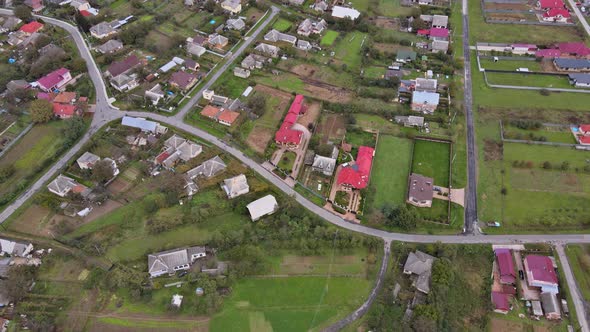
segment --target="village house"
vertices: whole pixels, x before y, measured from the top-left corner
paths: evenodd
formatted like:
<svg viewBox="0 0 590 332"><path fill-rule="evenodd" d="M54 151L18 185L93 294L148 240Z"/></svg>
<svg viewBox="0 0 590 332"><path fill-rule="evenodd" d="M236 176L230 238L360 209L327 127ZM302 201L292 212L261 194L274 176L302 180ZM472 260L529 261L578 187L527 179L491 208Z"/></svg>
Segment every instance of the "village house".
<svg viewBox="0 0 590 332"><path fill-rule="evenodd" d="M424 117L418 116L395 116L394 119L396 123L401 124L405 127L411 127L422 128L424 125Z"/></svg>
<svg viewBox="0 0 590 332"><path fill-rule="evenodd" d="M274 29L272 29L264 36L264 40L266 41L273 42L283 42L288 43L294 46L297 40L297 37L287 34L278 31Z"/></svg>
<svg viewBox="0 0 590 332"><path fill-rule="evenodd" d="M397 52L396 57L396 62L406 63L407 62L415 61L416 59L417 53L413 51L407 50L402 49Z"/></svg>
<svg viewBox="0 0 590 332"><path fill-rule="evenodd" d="M533 255L527 255L524 261L524 265L527 277L527 282L530 287L536 287L540 288L542 293L558 293L558 280L553 260L549 256Z"/></svg>
<svg viewBox="0 0 590 332"><path fill-rule="evenodd" d="M429 24L431 28L436 28L447 29L448 27L448 16L444 15L420 15L420 19L421 19Z"/></svg>
<svg viewBox="0 0 590 332"><path fill-rule="evenodd" d="M332 11L332 17L343 19L355 20L360 16L360 12L354 8L350 8L341 6L333 6Z"/></svg>
<svg viewBox="0 0 590 332"><path fill-rule="evenodd" d="M567 23L570 19L571 15L569 11L567 9L563 8L552 8L554 9L550 9L543 13L542 18L543 22L552 22Z"/></svg>
<svg viewBox="0 0 590 332"><path fill-rule="evenodd" d="M274 58L278 57L280 49L276 46L264 43L260 43L255 47L255 51L259 52L263 54L271 57Z"/></svg>
<svg viewBox="0 0 590 332"><path fill-rule="evenodd" d="M156 122L147 120L144 118L124 116L121 122L122 125L127 126L134 128L140 129L142 132L156 134L165 134L169 128L163 126Z"/></svg>
<svg viewBox="0 0 590 332"><path fill-rule="evenodd" d="M514 268L514 264L512 256L510 249L495 249L494 252L499 272L499 280L501 284L514 285L517 279L516 272Z"/></svg>
<svg viewBox="0 0 590 332"><path fill-rule="evenodd" d="M89 189L83 185L79 184L78 182L71 178L64 176L60 174L52 181L47 185L48 190L53 193L61 197L64 197L71 192L75 193L82 194Z"/></svg>
<svg viewBox="0 0 590 332"><path fill-rule="evenodd" d="M251 70L256 69L262 69L265 63L270 63L272 60L269 58L260 55L254 54L249 54L241 63L241 67Z"/></svg>
<svg viewBox="0 0 590 332"><path fill-rule="evenodd" d="M58 94L57 94L53 100L53 102L64 104L75 104L77 95L76 92L71 92L65 91Z"/></svg>
<svg viewBox="0 0 590 332"><path fill-rule="evenodd" d="M414 87L415 91L424 92L436 92L438 83L436 79L420 78L416 78Z"/></svg>
<svg viewBox="0 0 590 332"><path fill-rule="evenodd" d="M275 140L276 144L280 146L284 146L290 149L297 149L303 137L303 132L299 130L293 128L296 123L298 116L305 113L304 99L304 95L297 95L294 100L290 107L288 112L283 121L279 129L275 135Z"/></svg>
<svg viewBox="0 0 590 332"><path fill-rule="evenodd" d="M301 50L306 51L308 51L312 49L312 46L310 42L303 40L299 39L297 42L296 47Z"/></svg>
<svg viewBox="0 0 590 332"><path fill-rule="evenodd" d="M232 14L237 14L241 12L242 8L241 1L239 0L224 0L221 4L221 8L231 13Z"/></svg>
<svg viewBox="0 0 590 332"><path fill-rule="evenodd" d="M336 167L336 164L337 160L333 158L323 156L315 154L312 165L312 170L318 172L322 173L324 175L328 176L332 176Z"/></svg>
<svg viewBox="0 0 590 332"><path fill-rule="evenodd" d="M27 23L20 27L19 31L20 31L28 35L31 35L43 29L44 28L43 24L37 21L30 21L32 22Z"/></svg>
<svg viewBox="0 0 590 332"><path fill-rule="evenodd" d="M430 291L430 283L432 268L432 266L436 258L418 250L415 252L410 252L406 261L403 270L403 274L410 275L413 281L413 286L419 291L427 295Z"/></svg>
<svg viewBox="0 0 590 332"><path fill-rule="evenodd" d="M7 255L14 257L14 256L19 257L26 257L32 252L34 248L32 243L28 242L24 242L6 239L7 238L0 238L0 252L2 256Z"/></svg>
<svg viewBox="0 0 590 332"><path fill-rule="evenodd" d="M200 64L197 62L191 59L184 59L184 64L183 64L186 69L193 71L198 71L200 68Z"/></svg>
<svg viewBox="0 0 590 332"><path fill-rule="evenodd" d="M93 26L89 29L91 36L98 39L103 39L113 35L117 33L116 29L114 28L120 23L117 21L113 21L111 22L101 22Z"/></svg>
<svg viewBox="0 0 590 332"><path fill-rule="evenodd" d="M177 88L183 91L186 91L193 87L198 81L198 77L193 74L181 71L173 73L168 82L172 86Z"/></svg>
<svg viewBox="0 0 590 332"><path fill-rule="evenodd" d="M433 198L433 179L431 178L420 175L421 174L412 173L409 178L408 185L409 185L408 192L408 197L407 202L415 206L420 207L431 207Z"/></svg>
<svg viewBox="0 0 590 332"><path fill-rule="evenodd" d="M211 47L221 50L228 45L229 40L225 37L216 33L213 34L209 35L207 44L208 43Z"/></svg>
<svg viewBox="0 0 590 332"><path fill-rule="evenodd" d="M267 195L250 203L246 206L249 212L252 221L256 221L265 216L270 215L278 210L278 203L273 195Z"/></svg>
<svg viewBox="0 0 590 332"><path fill-rule="evenodd" d="M228 29L240 31L244 29L246 25L246 24L242 18L239 18L235 19L229 19L226 21L226 25Z"/></svg>
<svg viewBox="0 0 590 332"><path fill-rule="evenodd" d="M44 9L43 0L25 0L23 3L27 6L31 8L32 12L37 13L38 13Z"/></svg>
<svg viewBox="0 0 590 332"><path fill-rule="evenodd" d="M67 104L55 103L56 102L52 103L52 107L54 116L61 119L67 119L71 118L76 114L76 110L77 110L76 106L71 104Z"/></svg>
<svg viewBox="0 0 590 332"><path fill-rule="evenodd" d="M155 157L154 162L157 165L161 165L168 169L173 169L179 161L186 162L202 153L202 146L201 146L175 134L165 141L163 151Z"/></svg>
<svg viewBox="0 0 590 332"><path fill-rule="evenodd" d="M326 21L322 19L319 21L312 21L311 19L307 18L298 26L297 33L297 34L308 37L312 34L320 34L325 30L327 29L327 25Z"/></svg>
<svg viewBox="0 0 590 332"><path fill-rule="evenodd" d="M0 33L5 33L11 31L13 31L21 22L22 24L22 20L14 16L9 16L3 21L5 22L0 22L1 23L2 23L0 27Z"/></svg>
<svg viewBox="0 0 590 332"><path fill-rule="evenodd" d="M81 170L89 169L92 169L95 164L101 159L100 157L90 152L87 151L79 157L76 161Z"/></svg>
<svg viewBox="0 0 590 332"><path fill-rule="evenodd" d="M365 146L359 146L358 152L356 160L352 163L348 163L349 165L342 168L338 175L337 184L347 188L360 190L366 188L369 182L373 159L375 152L373 148Z"/></svg>
<svg viewBox="0 0 590 332"><path fill-rule="evenodd" d="M223 161L219 156L216 156L204 162L200 165L186 172L187 177L192 180L198 177L202 176L208 179L209 178L213 177L222 172L227 168L226 164Z"/></svg>
<svg viewBox="0 0 590 332"><path fill-rule="evenodd" d="M87 11L91 9L91 7L89 3L87 1L83 0L73 0L68 4L71 6L75 8L76 10L81 11Z"/></svg>
<svg viewBox="0 0 590 332"><path fill-rule="evenodd" d="M225 192L229 199L233 199L234 198L249 193L249 187L246 176L243 174L227 179L225 179L222 185L222 188Z"/></svg>
<svg viewBox="0 0 590 332"><path fill-rule="evenodd" d="M329 5L327 1L328 0L316 0L314 4L313 5L313 9L318 12L323 13L329 9Z"/></svg>
<svg viewBox="0 0 590 332"><path fill-rule="evenodd" d="M153 87L148 90L145 91L145 97L151 100L153 105L157 105L160 101L162 99L166 96L160 84L155 84Z"/></svg>
<svg viewBox="0 0 590 332"><path fill-rule="evenodd" d="M231 126L237 119L239 117L240 113L222 108L215 107L211 105L206 105L200 113L203 116L227 126Z"/></svg>
<svg viewBox="0 0 590 332"><path fill-rule="evenodd" d="M509 304L510 299L509 295L505 293L497 291L492 291L491 294L491 300L494 307L494 312L502 314L507 314L511 309L510 302Z"/></svg>
<svg viewBox="0 0 590 332"><path fill-rule="evenodd" d="M239 67L234 67L233 73L235 77L236 76L242 78L246 78L250 77L251 73L250 70Z"/></svg>
<svg viewBox="0 0 590 332"><path fill-rule="evenodd" d="M186 48L188 53L194 55L198 57L202 56L208 50L203 46L207 44L207 40L205 37L198 35L194 37L188 37L186 41Z"/></svg>
<svg viewBox="0 0 590 332"><path fill-rule="evenodd" d="M176 249L160 252L148 255L148 272L151 278L161 276L166 274L170 276L174 275L177 271L188 270L195 261L200 258L206 257L206 247L188 247L190 248Z"/></svg>
<svg viewBox="0 0 590 332"><path fill-rule="evenodd" d="M109 81L111 86L112 86L117 90L121 92L123 92L131 90L138 86L137 75L135 74L131 74L129 75L125 74L121 74L111 78Z"/></svg>
<svg viewBox="0 0 590 332"><path fill-rule="evenodd" d="M431 51L435 53L437 52L441 52L445 53L448 52L449 46L449 41L439 40L435 40L431 42L429 48L430 46Z"/></svg>
<svg viewBox="0 0 590 332"><path fill-rule="evenodd" d="M572 74L568 74L569 82L576 87L583 88L589 88L590 86L590 74L582 73L574 73Z"/></svg>
<svg viewBox="0 0 590 332"><path fill-rule="evenodd" d="M105 54L110 54L122 49L123 45L121 41L114 39L112 39L101 45L96 48L100 53Z"/></svg>
<svg viewBox="0 0 590 332"><path fill-rule="evenodd" d="M53 92L60 89L66 85L66 84L72 80L71 74L69 70L65 68L60 68L46 75L41 78L36 82L40 89L46 92Z"/></svg>
<svg viewBox="0 0 590 332"><path fill-rule="evenodd" d="M115 77L121 74L128 74L132 70L141 64L139 59L134 53L121 61L116 61L110 64L105 73L105 77Z"/></svg>
<svg viewBox="0 0 590 332"><path fill-rule="evenodd" d="M412 95L411 108L413 111L420 112L426 114L433 114L437 107L439 103L440 94L436 93L421 91L414 91Z"/></svg>
<svg viewBox="0 0 590 332"><path fill-rule="evenodd" d="M565 3L561 0L538 0L537 3L537 7L542 10L556 9L565 8Z"/></svg>

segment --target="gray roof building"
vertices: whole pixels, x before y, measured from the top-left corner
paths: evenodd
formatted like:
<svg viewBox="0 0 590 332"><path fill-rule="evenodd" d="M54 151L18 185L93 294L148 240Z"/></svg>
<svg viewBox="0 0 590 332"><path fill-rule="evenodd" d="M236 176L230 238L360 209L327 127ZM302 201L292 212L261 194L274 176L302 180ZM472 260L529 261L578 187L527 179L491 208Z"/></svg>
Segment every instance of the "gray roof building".
<svg viewBox="0 0 590 332"><path fill-rule="evenodd" d="M395 116L394 119L397 123L402 124L407 127L422 127L424 124L424 117L418 116Z"/></svg>
<svg viewBox="0 0 590 332"><path fill-rule="evenodd" d="M331 158L322 156L316 154L312 165L312 169L315 171L320 172L325 175L328 176L332 176L336 166L336 159Z"/></svg>
<svg viewBox="0 0 590 332"><path fill-rule="evenodd" d="M236 30L240 31L244 29L246 25L243 19L242 18L238 18L236 19L228 19L226 23L227 27L230 29Z"/></svg>
<svg viewBox="0 0 590 332"><path fill-rule="evenodd" d="M238 77L244 78L248 78L251 74L250 70L239 67L235 67L233 71L233 74Z"/></svg>
<svg viewBox="0 0 590 332"><path fill-rule="evenodd" d="M113 25L118 23L118 21L115 21L111 22L101 22L91 27L90 30L91 35L95 37L96 38L101 39L113 34L117 32L113 26Z"/></svg>
<svg viewBox="0 0 590 332"><path fill-rule="evenodd" d="M576 86L586 86L590 85L590 74L582 73L575 73L571 74L568 74L569 79L571 84L575 85Z"/></svg>
<svg viewBox="0 0 590 332"><path fill-rule="evenodd" d="M548 320L554 320L561 319L561 315L560 306L557 298L557 294L552 292L545 292L541 294L541 302L545 316Z"/></svg>
<svg viewBox="0 0 590 332"><path fill-rule="evenodd" d="M222 185L222 189L226 192L227 196L231 199L247 193L249 192L249 187L246 176L243 174L227 179L225 179Z"/></svg>
<svg viewBox="0 0 590 332"><path fill-rule="evenodd" d="M278 209L278 203L273 195L268 195L263 197L248 204L247 208L251 216L252 221L258 221L261 217L272 214Z"/></svg>
<svg viewBox="0 0 590 332"><path fill-rule="evenodd" d="M297 37L288 34L282 33L274 29L273 29L267 33L264 37L264 40L272 42L286 42L294 45L297 41Z"/></svg>
<svg viewBox="0 0 590 332"><path fill-rule="evenodd" d="M555 65L559 70L590 70L590 60L584 59L562 58L557 58L553 60Z"/></svg>
<svg viewBox="0 0 590 332"><path fill-rule="evenodd" d="M180 270L185 270L189 269L196 259L207 256L205 247L188 247L190 248L176 249L161 252L148 255L148 272L152 278L166 274L171 275Z"/></svg>
<svg viewBox="0 0 590 332"><path fill-rule="evenodd" d="M119 40L111 39L97 48L98 51L103 54L109 54L117 51L123 48L123 44Z"/></svg>
<svg viewBox="0 0 590 332"><path fill-rule="evenodd" d="M204 162L200 165L190 170L186 173L189 178L193 179L199 176L203 176L206 178L210 178L220 173L225 170L227 166L219 156L216 156Z"/></svg>
<svg viewBox="0 0 590 332"><path fill-rule="evenodd" d="M100 157L90 152L87 151L79 157L76 161L80 169L92 169L94 165L97 162L101 159Z"/></svg>
<svg viewBox="0 0 590 332"><path fill-rule="evenodd" d="M303 50L307 51L312 49L312 45L308 41L299 39L296 44L297 48Z"/></svg>
<svg viewBox="0 0 590 332"><path fill-rule="evenodd" d="M251 70L256 68L259 69L263 67L265 62L269 62L271 60L270 59L260 55L254 54L249 54L241 63L241 67Z"/></svg>
<svg viewBox="0 0 590 332"><path fill-rule="evenodd" d="M147 120L144 118L133 117L127 116L122 117L122 125L136 128L140 129L144 132L159 133L165 133L167 130L167 128L158 124L157 122Z"/></svg>
<svg viewBox="0 0 590 332"><path fill-rule="evenodd" d="M404 273L410 275L416 275L417 279L415 280L414 285L416 289L426 294L428 294L430 290L430 280L432 268L433 263L436 258L432 256L417 250L415 253L411 252L408 257L404 266Z"/></svg>
<svg viewBox="0 0 590 332"><path fill-rule="evenodd" d="M259 52L274 58L278 57L280 49L276 46L264 43L259 43L255 48L255 50Z"/></svg>
<svg viewBox="0 0 590 332"><path fill-rule="evenodd" d="M442 52L446 53L448 51L449 47L449 41L441 40L433 40L430 46L432 52Z"/></svg>
<svg viewBox="0 0 590 332"><path fill-rule="evenodd" d="M0 253L5 254L12 256L25 257L33 250L33 246L31 243L27 242L16 241L2 238L0 238Z"/></svg>
<svg viewBox="0 0 590 332"><path fill-rule="evenodd" d="M420 78L416 78L415 83L415 91L419 91L436 92L437 88L437 80L435 79Z"/></svg>

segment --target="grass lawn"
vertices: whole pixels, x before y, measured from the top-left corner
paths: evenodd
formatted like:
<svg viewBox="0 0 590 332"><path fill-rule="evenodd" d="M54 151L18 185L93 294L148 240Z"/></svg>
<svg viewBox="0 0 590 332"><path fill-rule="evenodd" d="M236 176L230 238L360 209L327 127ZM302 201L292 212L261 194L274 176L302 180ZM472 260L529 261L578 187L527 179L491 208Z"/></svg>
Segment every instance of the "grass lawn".
<svg viewBox="0 0 590 332"><path fill-rule="evenodd" d="M515 139L534 140L539 141L541 137L545 138L547 142L567 143L572 144L576 143L575 139L571 132L564 130L555 130L549 127L544 129L536 130L527 130L505 125L504 128L504 137L507 138Z"/></svg>
<svg viewBox="0 0 590 332"><path fill-rule="evenodd" d="M363 146L375 147L376 139L376 135L372 133L358 130L359 131L347 131L345 138L346 142L351 144L354 148L358 149L358 147Z"/></svg>
<svg viewBox="0 0 590 332"><path fill-rule="evenodd" d="M294 92L301 94L305 94L304 84L302 80L296 76L292 74L288 73L282 73L279 75L268 75L270 76L262 75L257 75L253 76L254 80L259 83L281 90L289 93Z"/></svg>
<svg viewBox="0 0 590 332"><path fill-rule="evenodd" d="M336 253L334 255L314 256L301 256L296 253L288 252L280 256L271 258L272 266L270 274L299 275L316 275L321 274L330 275L328 274L337 275L354 275L365 276L368 268L366 257L367 253L365 249L357 249L352 253L348 252Z"/></svg>
<svg viewBox="0 0 590 332"><path fill-rule="evenodd" d="M434 178L434 184L443 187L448 187L449 181L450 144L442 143L422 140L415 140L413 153L412 166L412 172L426 176Z"/></svg>
<svg viewBox="0 0 590 332"><path fill-rule="evenodd" d="M361 57L362 59L361 49L367 35L358 31L354 31L349 33L340 40L336 46L335 53L335 57L340 60L344 62L349 68L354 69L359 69L361 64Z"/></svg>
<svg viewBox="0 0 590 332"><path fill-rule="evenodd" d="M524 42L537 44L548 45L556 42L577 41L583 41L584 37L583 32L579 31L575 26L570 27L556 26L526 25L512 24L487 24L484 20L480 3L472 0L468 7L470 23L470 44L474 45L477 42L514 43Z"/></svg>
<svg viewBox="0 0 590 332"><path fill-rule="evenodd" d="M291 28L292 24L291 22L283 18L279 18L273 25L272 27L277 30L281 32L285 32L289 30Z"/></svg>
<svg viewBox="0 0 590 332"><path fill-rule="evenodd" d="M232 294L225 302L222 311L214 316L210 325L210 331L299 331L318 330L330 323L348 314L365 300L372 282L363 278L327 277L253 278L246 278L239 281L232 287Z"/></svg>
<svg viewBox="0 0 590 332"><path fill-rule="evenodd" d="M364 77L375 79L379 79L383 77L385 73L386 69L383 67L370 66L372 67L367 67L363 69L364 71Z"/></svg>
<svg viewBox="0 0 590 332"><path fill-rule="evenodd" d="M447 223L448 219L447 220L448 210L448 201L436 199L433 199L432 206L429 208L421 208L409 205L407 206L411 209L415 209L420 217L427 221L432 221L436 222Z"/></svg>
<svg viewBox="0 0 590 332"><path fill-rule="evenodd" d="M44 164L56 156L64 141L61 132L66 126L66 121L52 121L46 124L36 125L26 134L8 151L0 159L0 167L12 164L16 170L14 174L4 182L0 184L0 195L8 194L22 185L26 185L29 179L41 173L45 169Z"/></svg>
<svg viewBox="0 0 590 332"><path fill-rule="evenodd" d="M506 60L502 59L495 63L492 59L484 58L480 58L480 66L485 69L494 70L502 70L515 71L519 68L527 68L531 71L536 72L541 72L543 71L540 63L536 61L516 60Z"/></svg>
<svg viewBox="0 0 590 332"><path fill-rule="evenodd" d="M568 245L566 248L566 253L571 267L577 283L583 297L586 301L590 300L590 247L587 245Z"/></svg>
<svg viewBox="0 0 590 332"><path fill-rule="evenodd" d="M226 96L230 98L239 98L248 86L248 80L243 78L238 77L233 75L233 68L232 70L228 70L223 73L218 81L218 83L214 85L214 90L221 95Z"/></svg>
<svg viewBox="0 0 590 332"><path fill-rule="evenodd" d="M340 34L336 31L332 30L327 30L325 34L322 38L320 42L320 45L323 46L332 46L339 35Z"/></svg>
<svg viewBox="0 0 590 332"><path fill-rule="evenodd" d="M290 151L285 151L287 152L284 152L277 166L282 169L288 172L292 170L295 160L297 156L294 152Z"/></svg>
<svg viewBox="0 0 590 332"><path fill-rule="evenodd" d="M401 5L399 0L379 0L379 5L377 11L377 15L392 17L407 16L411 15L412 11L412 7L405 7Z"/></svg>
<svg viewBox="0 0 590 332"><path fill-rule="evenodd" d="M547 88L553 88L576 89L574 86L570 85L567 76L537 75L533 74L513 73L508 73L486 72L489 84L522 86L529 86Z"/></svg>
<svg viewBox="0 0 590 332"><path fill-rule="evenodd" d="M392 136L380 135L377 147L376 154L371 176L370 185L376 191L371 200L371 207L375 209L380 209L384 204L389 203L396 205L402 204L405 200L410 163L412 144L411 140Z"/></svg>

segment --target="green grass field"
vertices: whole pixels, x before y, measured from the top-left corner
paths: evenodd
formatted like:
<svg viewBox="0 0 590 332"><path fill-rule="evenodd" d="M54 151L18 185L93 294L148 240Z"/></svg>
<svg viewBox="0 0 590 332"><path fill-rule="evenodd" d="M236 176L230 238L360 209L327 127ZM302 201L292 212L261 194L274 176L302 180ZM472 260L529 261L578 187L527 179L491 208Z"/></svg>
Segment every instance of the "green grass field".
<svg viewBox="0 0 590 332"><path fill-rule="evenodd" d="M288 172L292 170L295 160L297 156L294 152L290 151L286 151L282 156L277 166L282 169Z"/></svg>
<svg viewBox="0 0 590 332"><path fill-rule="evenodd" d="M374 165L372 170L370 186L374 188L375 193L371 203L372 208L377 209L381 208L384 204L389 203L396 205L402 204L405 202L410 163L412 144L412 140L391 136L381 135L378 142Z"/></svg>
<svg viewBox="0 0 590 332"><path fill-rule="evenodd" d="M64 142L61 130L66 127L66 121L53 121L46 124L42 124L36 125L26 134L8 151L0 159L0 166L14 165L16 171L8 180L0 184L0 195L5 194L11 191L22 183L27 183L25 178L35 176L36 172L40 172L39 167L52 158L54 158Z"/></svg>
<svg viewBox="0 0 590 332"><path fill-rule="evenodd" d="M541 75L517 73L508 73L486 72L487 79L489 84L523 86L528 86L546 88L554 88L577 89L569 83L567 76L559 76Z"/></svg>
<svg viewBox="0 0 590 332"><path fill-rule="evenodd" d="M412 163L412 172L426 176L434 178L434 184L443 187L448 187L449 181L450 144L442 143L422 140L415 140L414 143Z"/></svg>
<svg viewBox="0 0 590 332"><path fill-rule="evenodd" d="M401 5L399 0L379 0L379 5L377 9L377 15L392 17L407 16L411 15L412 11L412 7L405 7Z"/></svg>
<svg viewBox="0 0 590 332"><path fill-rule="evenodd" d="M480 58L480 66L485 69L496 70L504 70L515 71L519 68L527 68L531 71L536 72L541 72L543 71L540 63L536 61L516 60L499 60L498 62L494 62L492 59L484 58Z"/></svg>
<svg viewBox="0 0 590 332"><path fill-rule="evenodd" d="M531 140L531 135L534 139L532 140L539 140L540 137L545 137L547 142L552 142L574 144L577 142L571 132L564 130L553 130L553 128L549 128L537 130L527 130L505 125L504 128L504 138L520 139Z"/></svg>
<svg viewBox="0 0 590 332"><path fill-rule="evenodd" d="M372 67L367 67L363 69L364 71L364 77L375 79L379 79L383 77L385 73L386 69L383 67L370 66Z"/></svg>
<svg viewBox="0 0 590 332"><path fill-rule="evenodd" d="M344 316L360 305L366 298L371 286L371 281L361 278L325 277L291 277L287 278L246 278L239 281L232 287L232 293L225 303L222 311L214 316L210 325L210 331L287 331L319 330L335 320Z"/></svg>
<svg viewBox="0 0 590 332"><path fill-rule="evenodd" d="M349 68L354 69L359 69L361 64L361 57L362 59L361 49L367 35L360 32L356 31L349 33L340 40L336 46L335 53L335 57L345 63Z"/></svg>
<svg viewBox="0 0 590 332"><path fill-rule="evenodd" d="M254 76L254 80L257 82L289 93L294 92L303 94L305 93L304 84L302 80L296 76L292 74L287 73L283 73L280 75L276 75L264 76L258 75Z"/></svg>
<svg viewBox="0 0 590 332"><path fill-rule="evenodd" d="M336 31L332 30L327 30L325 34L322 38L320 42L320 45L323 46L332 46L339 35L340 34Z"/></svg>
<svg viewBox="0 0 590 332"><path fill-rule="evenodd" d="M280 18L273 24L272 28L277 30L281 32L285 32L289 30L291 28L292 24L291 22L285 19L281 18Z"/></svg>
<svg viewBox="0 0 590 332"><path fill-rule="evenodd" d="M586 301L590 300L590 247L587 245L568 245L566 248L566 253L573 273L578 284L578 288L581 292L583 297Z"/></svg>

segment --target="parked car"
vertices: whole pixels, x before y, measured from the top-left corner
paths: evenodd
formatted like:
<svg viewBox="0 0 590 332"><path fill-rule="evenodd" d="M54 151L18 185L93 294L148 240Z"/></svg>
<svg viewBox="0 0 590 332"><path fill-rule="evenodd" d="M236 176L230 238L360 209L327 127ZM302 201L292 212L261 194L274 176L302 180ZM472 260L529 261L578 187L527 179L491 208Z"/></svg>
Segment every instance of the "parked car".
<svg viewBox="0 0 590 332"><path fill-rule="evenodd" d="M179 272L177 276L180 278L186 276L188 273L188 271L181 271L183 272Z"/></svg>
<svg viewBox="0 0 590 332"><path fill-rule="evenodd" d="M519 276L521 280L524 280L524 274L523 270L519 270Z"/></svg>

